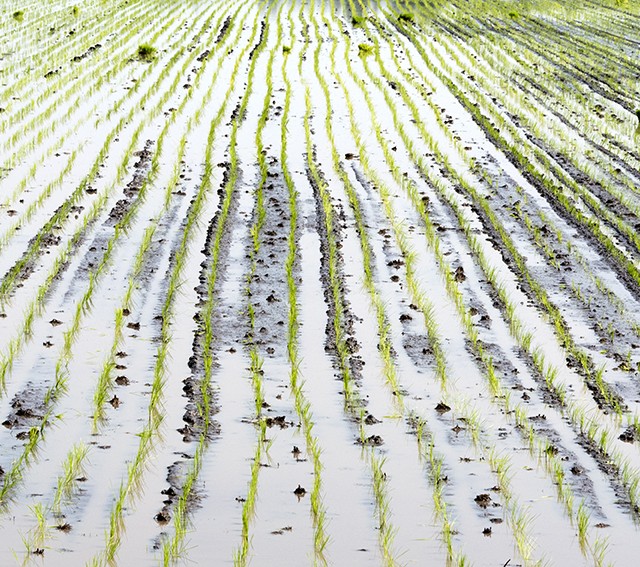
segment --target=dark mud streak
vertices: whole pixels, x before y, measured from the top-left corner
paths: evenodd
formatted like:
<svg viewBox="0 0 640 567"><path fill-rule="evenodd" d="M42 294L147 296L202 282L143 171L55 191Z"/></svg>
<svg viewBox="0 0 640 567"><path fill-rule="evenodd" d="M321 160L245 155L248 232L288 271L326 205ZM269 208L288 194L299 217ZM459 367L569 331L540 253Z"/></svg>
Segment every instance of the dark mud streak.
<svg viewBox="0 0 640 567"><path fill-rule="evenodd" d="M203 341L204 333L202 319L204 306L207 300L207 275L211 267L211 249L222 214L222 206L225 196L225 190L229 182L231 164L227 161L217 165L224 170L217 191L220 206L207 226L205 242L201 252L204 258L200 266L199 285L194 288L199 299L194 319L198 325L192 343L192 353L187 363L190 373L183 381L183 396L187 399L183 416L184 425L176 431L182 436L184 443L190 444L198 441L204 434L206 442L211 442L221 434L221 425L214 419L220 409L216 401L217 397L211 384L206 385L209 402L208 426L202 411L204 407L202 384L204 378ZM168 467L166 480L169 486L162 490L163 505L153 519L162 527L170 522L174 506L180 499L183 493L184 480L193 456L186 451ZM223 280L227 265L227 253L231 227L227 225L224 232L223 239L218 258L217 273L218 281ZM197 506L201 498L197 484L190 488L187 506L191 511ZM153 544L154 549L160 549L166 533L162 532ZM229 211L230 215L237 207L237 200L233 199ZM196 202L195 196L184 219L189 218L191 210ZM219 320L219 313L214 313L212 318ZM214 368L217 363L214 353ZM172 257L169 270L174 262Z"/></svg>
<svg viewBox="0 0 640 567"><path fill-rule="evenodd" d="M138 161L134 164L134 173L132 178L126 185L123 193L124 197L116 202L108 214L105 226L116 227L132 208L136 197L148 179L152 159L153 155L150 149L153 145L153 140L147 140L143 150L137 151L133 155L138 157Z"/></svg>
<svg viewBox="0 0 640 567"><path fill-rule="evenodd" d="M618 198L607 191L602 185L581 171L564 155L527 132L524 134L529 141L554 162L571 180L579 185L599 201L600 206L606 208L618 218L628 224L632 224L635 230L640 230L640 220L636 214L625 206ZM597 210L589 203L580 198L580 201L594 217L598 218L623 244L631 252L637 257L640 251L636 243L615 224L600 216ZM510 120L517 125L517 118L509 115Z"/></svg>
<svg viewBox="0 0 640 567"><path fill-rule="evenodd" d="M334 367L339 371L337 339L333 323L337 308L334 301L329 274L329 237L319 188L316 183L310 170L307 165L306 172L308 181L313 190L316 210L316 231L320 239L321 262L320 275L327 311L327 322L325 332L325 351L331 353L334 363ZM337 249L337 260L340 283L340 296L342 304L339 308L345 316L341 321L345 340L345 345L349 353L348 363L356 385L360 379L364 362L356 353L359 348L353 329L355 317L349 307L348 303L345 299L346 285L342 266L344 261L340 251L341 233L346 219L341 206L332 205L335 213L334 218L334 232L333 236L338 244ZM315 152L313 158L320 176L323 175L316 161Z"/></svg>
<svg viewBox="0 0 640 567"><path fill-rule="evenodd" d="M574 128L574 126L564 114L543 102L536 93L538 93L545 97L553 99L554 95L545 86L523 73L517 72L513 80L525 94L532 95L547 112L552 114L568 128ZM617 155L593 140L582 138L588 143L610 159L621 172L623 171L636 185L640 185L640 177L637 170ZM632 159L636 159L635 154L621 144L616 139L603 135L608 141L612 145ZM510 115L511 120L516 126L520 126L517 117ZM528 131L522 131L525 135L529 136Z"/></svg>
<svg viewBox="0 0 640 567"><path fill-rule="evenodd" d="M567 278L579 281L582 291L589 294L590 306L579 303L567 294L565 297L588 319L593 322L592 328L600 338L602 344L593 346L598 349L604 344L611 342L609 337L602 328L596 324L597 314L606 314L612 308L609 302L592 282L582 265L569 254L558 248L554 232L540 222L538 226L541 237L553 252L558 265L557 269L543 268L544 280L549 282L556 289L560 289L567 284ZM494 174L493 177L500 190L493 192L491 200L494 212L500 216L506 216L506 226L515 221L523 235L518 235L518 241L527 240L532 247L538 249L540 254L547 258L547 252L531 237L530 232L525 226L523 211L531 219L536 219L539 211L532 201L522 199L521 195L513 191L514 185L510 177L504 174ZM618 317L615 321L618 326L616 330L620 337L625 337L625 341L616 341L610 348L610 354L619 362L623 362L623 349L636 340L635 332L628 323L626 329L622 329L623 320ZM499 171L499 167L493 156L485 155L484 159ZM516 233L509 227L510 234ZM497 301L497 294L492 295ZM621 352L615 352L616 347Z"/></svg>
<svg viewBox="0 0 640 567"><path fill-rule="evenodd" d="M152 241L146 254L138 279L144 290L153 278L158 266L157 260L165 249L170 248L169 265L163 281L162 292L166 291L170 279L171 271L175 263L175 256L178 251L191 208L196 198L191 200L189 210L182 218L178 218L181 201L186 195L183 190L173 191L173 200L166 213L159 221ZM171 241L166 241L172 228L176 224L181 225ZM184 161L181 165L181 178L185 175L186 171ZM157 313L156 320L161 320L161 314ZM161 311L161 306L157 309Z"/></svg>
<svg viewBox="0 0 640 567"><path fill-rule="evenodd" d="M285 266L281 260L286 257L288 250L288 229L290 221L288 191L281 174L278 160L274 157L266 157L269 169L267 181L263 189L266 213L262 230L262 237L260 249L256 258L256 269L250 284L251 301L255 307L257 329L252 341L270 356L285 356L284 347L287 343L287 332L288 308Z"/></svg>
<svg viewBox="0 0 640 567"><path fill-rule="evenodd" d="M188 401L183 418L185 425L179 431L185 442L190 442L198 438L204 431L205 419L198 411L203 405L202 393L200 389L200 384L204 376L203 343L204 328L202 318L203 314L202 309L207 299L207 275L211 267L210 253L222 213L221 207L225 197L225 189L229 181L231 163L225 162L217 165L223 169L223 176L217 191L220 207L208 225L206 234L205 243L201 251L205 258L202 262L198 285L195 289L199 299L198 310L194 316L199 328L195 332L192 347L192 353L187 364L191 371L190 376L183 381L184 385L183 390ZM220 249L218 268L218 278L223 279L226 266L226 251L229 247L222 245ZM213 391L211 385L207 385L209 397L214 402L211 406L211 418L218 412ZM212 438L219 433L219 426L210 427L206 434ZM228 242L230 237L228 226L223 237L223 243ZM238 204L233 199L230 211L231 213Z"/></svg>
<svg viewBox="0 0 640 567"><path fill-rule="evenodd" d="M257 43L253 47L249 53L248 59L251 61L257 52L260 50L265 38L266 22L263 20L261 23L261 29L259 38Z"/></svg>
<svg viewBox="0 0 640 567"><path fill-rule="evenodd" d="M16 438L21 440L21 434L27 432L32 427L40 425L43 418L47 411L45 403L45 385L42 383L29 382L22 391L16 393L11 402L11 410L8 416L2 423L3 426L16 432Z"/></svg>
<svg viewBox="0 0 640 567"><path fill-rule="evenodd" d="M134 172L131 179L124 188L124 198L117 201L108 214L103 226L106 229L95 234L87 252L82 259L79 267L74 275L73 284L67 292L65 298L70 297L73 292L73 285L83 285L89 278L90 274L95 274L103 259L111 237L109 233L113 231L133 208L139 204L138 200L140 191L147 180L150 173L153 141L147 140L143 149L133 154L140 159L134 164ZM75 242L68 259L61 267L54 281L59 282L69 265L71 256L88 238L88 231L85 231L84 235Z"/></svg>
<svg viewBox="0 0 640 567"><path fill-rule="evenodd" d="M605 475L618 499L616 504L629 512L632 516L635 522L640 521L640 507L631 503L628 491L625 487L623 482L620 476L621 472L602 452L600 448L585 435L579 435L578 440L579 444L584 448L585 452L593 458L601 472Z"/></svg>
<svg viewBox="0 0 640 567"><path fill-rule="evenodd" d="M556 214L576 229L583 239L587 240L600 256L607 259L608 263L628 290L636 299L640 300L640 287L619 260L610 257L604 246L598 240L583 224L567 213L561 203L559 203L555 196L549 192L540 179L527 171L521 171L526 180L545 198ZM455 85L452 80L443 76L442 79L445 85L456 96L458 100L469 113L476 124L480 127L491 143L502 151L507 159L519 170L521 165L516 157L506 145L495 128L488 126L490 120L483 116L482 122L475 115L476 107ZM398 26L398 30L411 42L411 37ZM512 261L504 250L503 256L508 264ZM483 223L486 225L486 218ZM458 192L460 188L458 184Z"/></svg>

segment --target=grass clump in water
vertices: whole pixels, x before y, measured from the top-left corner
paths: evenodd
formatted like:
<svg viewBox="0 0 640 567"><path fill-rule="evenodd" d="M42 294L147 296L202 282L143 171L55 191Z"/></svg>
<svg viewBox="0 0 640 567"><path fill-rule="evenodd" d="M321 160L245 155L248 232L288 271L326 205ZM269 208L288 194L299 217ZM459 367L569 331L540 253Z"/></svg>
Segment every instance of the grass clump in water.
<svg viewBox="0 0 640 567"><path fill-rule="evenodd" d="M358 45L359 56L364 56L372 54L374 51L374 46L370 44L364 43L362 43Z"/></svg>
<svg viewBox="0 0 640 567"><path fill-rule="evenodd" d="M138 59L142 61L149 62L155 59L157 51L156 48L149 44L142 44L137 48L137 53Z"/></svg>

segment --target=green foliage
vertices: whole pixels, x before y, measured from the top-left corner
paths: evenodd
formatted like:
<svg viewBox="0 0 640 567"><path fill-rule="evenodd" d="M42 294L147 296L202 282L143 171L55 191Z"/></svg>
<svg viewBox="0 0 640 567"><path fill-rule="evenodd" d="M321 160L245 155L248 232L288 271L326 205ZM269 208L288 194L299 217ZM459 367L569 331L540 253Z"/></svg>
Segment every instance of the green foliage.
<svg viewBox="0 0 640 567"><path fill-rule="evenodd" d="M403 12L398 15L398 20L403 22L412 23L413 23L415 18L413 13L407 12Z"/></svg>
<svg viewBox="0 0 640 567"><path fill-rule="evenodd" d="M156 48L149 44L140 44L137 50L137 58L142 61L149 62L155 59L157 51Z"/></svg>
<svg viewBox="0 0 640 567"><path fill-rule="evenodd" d="M364 43L360 43L358 46L359 54L360 56L364 56L372 54L374 52L374 48L375 47L370 44Z"/></svg>
<svg viewBox="0 0 640 567"><path fill-rule="evenodd" d="M24 18L24 11L20 10L16 10L12 15L13 19L17 21L18 22L22 22Z"/></svg>

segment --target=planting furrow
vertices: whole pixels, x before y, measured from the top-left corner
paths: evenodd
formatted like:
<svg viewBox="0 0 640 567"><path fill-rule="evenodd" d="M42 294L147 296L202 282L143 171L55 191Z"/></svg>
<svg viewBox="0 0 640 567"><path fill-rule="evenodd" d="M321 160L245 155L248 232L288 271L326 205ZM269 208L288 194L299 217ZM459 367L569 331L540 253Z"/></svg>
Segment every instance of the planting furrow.
<svg viewBox="0 0 640 567"><path fill-rule="evenodd" d="M410 317L409 316L405 316L405 320L410 319ZM378 183L375 184L378 185Z"/></svg>
<svg viewBox="0 0 640 567"><path fill-rule="evenodd" d="M91 195L97 192L91 185L108 154L105 145L101 149L98 143L87 147L80 160L90 163L98 152L97 159L89 174L81 184L82 192L77 187L77 179L86 176L86 165L80 165L81 169L65 184L65 191L55 191L53 202L49 204L49 209L32 220L32 224L26 223L47 201L49 196L57 186L56 182L46 185L44 191L38 194L36 200L27 199L15 212L19 218L4 235L3 242L15 234L18 227L24 232L32 231L45 233L40 238L50 237L51 227L59 223L70 210L77 212L79 206L87 207L79 202L82 196L86 197L84 189ZM142 91L139 99L122 99L126 104L118 122L115 114L108 123L101 125L99 132L105 127L104 135L115 142L119 141L119 135L128 120L132 120L138 106L149 104L149 93ZM180 59L173 57L164 69L158 66L149 66L133 89L133 95L138 93L137 87L149 87L144 80L153 79L156 85L151 89L157 89L163 76ZM7 269L13 264L13 273L22 265L19 261L20 256L4 254L3 268ZM32 245L32 242L20 237L21 246L13 245L11 249L12 254L19 253L22 246ZM182 42L184 37L178 39L175 45L176 49ZM73 201L73 206L65 208L67 201ZM6 282L3 288L6 294L9 290ZM68 173L68 164L64 171ZM9 281L16 276L9 276ZM81 141L86 145L86 139ZM66 181L62 178L59 183ZM73 191L72 195L67 191Z"/></svg>
<svg viewBox="0 0 640 567"><path fill-rule="evenodd" d="M227 304L213 305L220 292L226 297L227 286L232 285L234 299L238 297L240 286L236 283L230 284L228 279L237 282L242 273L242 267L238 261L243 249L242 229L237 220L246 216L249 199L244 192L240 192L238 185L242 183L237 144L240 121L244 121L251 91L245 90L243 97L232 113L232 120L229 151L230 163L224 184L220 206L213 223L210 227L205 248L210 259L202 265L207 270L201 277L202 310L198 316L201 328L194 342L194 347L200 343L199 335L203 337L201 350L191 358L190 367L202 373L202 377L193 383L199 387L194 393L201 418L194 423L198 442L195 452L193 465L184 472L184 480L174 519L176 530L173 538L165 540L164 547L165 563L174 561L180 552L194 493L202 482L199 478L202 462L210 463L209 439L213 432L210 413L220 411L227 415L239 426L239 430L232 429L216 443L216 448L226 445L223 441L232 442L237 435L244 436L243 419L243 409L242 397L231 396L233 401L227 401L228 389L238 387L224 379L228 374L223 363L218 361L222 354L212 350L218 341L234 341L230 336L214 335L214 322L221 326L230 324L237 342L242 342L236 333L241 333L243 327L237 323L239 315ZM263 44L263 36L258 37L259 10L254 17L251 38L236 62L236 71L243 56L248 52L249 64L249 77L253 76L257 52ZM224 352L228 364L243 364L244 356L233 357ZM215 408L211 399L214 372L220 381L215 390ZM227 274L221 285L223 290L218 292L217 283L220 274ZM260 444L254 460L259 468ZM208 496L214 501L218 501L219 495L214 492ZM236 353L236 346L228 347L231 355ZM243 476L236 474L233 479L238 482ZM230 540L226 538L226 546L230 545ZM227 388L222 388L222 383L227 384Z"/></svg>
<svg viewBox="0 0 640 567"><path fill-rule="evenodd" d="M3 279L2 286L6 293L18 284L19 279L29 275L29 286L19 283L23 295L32 286L38 285L36 297L25 304L12 300L14 309L28 309L28 317L22 324L22 333L9 343L8 352L5 356L2 366L3 384L15 355L24 345L24 336L29 335L32 321L37 309L45 299L49 289L66 265L70 256L85 235L86 227L97 219L110 200L113 207L109 214L117 227L122 215L127 221L133 213L129 209L129 198L115 203L113 197L109 198L115 187L119 187L127 173L127 166L131 161L131 154L144 130L160 112L160 106L170 98L171 94L176 92L180 75L176 75L170 89L164 92L153 109L136 128L115 174L115 178L102 190L91 188L89 184L98 174L109 143L125 124L124 119L120 120L115 130L111 132L90 173L73 193L72 197L63 204L50 219L45 227L31 243L27 252ZM68 219L75 225L72 232L58 236L58 223L74 212L75 203L84 195L88 186L92 193L98 193L91 208L87 209L79 219ZM53 245L62 251L55 258L49 271L44 267L34 271L33 262L36 257L44 259L44 255L38 256L42 248L47 248ZM131 184L130 191L135 197L140 181L134 174ZM34 274L38 274L42 282L34 281ZM5 306L6 319L11 322L10 315ZM182 66L183 73L189 63L187 59ZM132 117L133 109L128 113ZM48 240L54 237L53 243ZM62 238L68 234L67 240Z"/></svg>
<svg viewBox="0 0 640 567"><path fill-rule="evenodd" d="M517 221L523 210L530 205L527 197L520 188L516 186L517 190L510 199L505 191L514 185L512 179L498 171L492 170L491 175L494 187L500 187L501 191L491 194L495 212L506 211L510 215L502 217L505 226L511 225L510 232L517 230L510 216L516 216ZM550 230L556 232L554 225L549 222L549 216L541 210L532 214L536 216L544 214L545 224L542 229L533 225L526 213L524 225L529 232L534 233L532 239L557 270L558 278L561 278L559 284L551 288L551 294L559 295L554 290L562 291L567 286L565 280L566 276L561 272L573 271L569 264L565 254L561 253L556 257L555 252L540 242L543 238L543 234L548 234ZM490 163L492 167L498 167L498 163L494 157L478 155L474 158ZM554 299L555 305L568 305L570 298L563 292L561 298ZM532 260L530 253L537 254L530 249L525 253L531 266L544 265L544 262ZM629 333L633 333L634 323L630 321L630 325L627 329ZM570 306L563 307L565 317L567 317ZM526 187L526 182L517 176L516 180ZM589 345L593 352L599 349L594 345ZM464 132L458 131L455 136L465 136ZM570 319L577 320L583 317L573 315ZM616 356L619 362L623 359L619 352ZM596 287L603 289L605 284L599 283ZM517 239L522 242L526 237ZM584 345L584 337L580 340ZM602 342L602 332L599 341ZM629 356L626 351L623 356ZM568 246L573 246L570 241Z"/></svg>
<svg viewBox="0 0 640 567"><path fill-rule="evenodd" d="M90 296L85 295L80 305L89 306L91 301ZM65 341L70 340L70 341L65 343L65 348L69 349L71 345L73 340L72 335L67 334ZM78 311L76 314L76 321L73 325L77 325L78 315L82 313L84 306L83 309ZM101 269L105 264L105 260L103 257L102 263L99 269ZM119 226L123 227L126 225L122 224ZM127 214L131 214L130 210ZM109 250L110 248L108 245L107 249ZM65 356L69 356L68 352ZM61 385L56 385L59 387Z"/></svg>

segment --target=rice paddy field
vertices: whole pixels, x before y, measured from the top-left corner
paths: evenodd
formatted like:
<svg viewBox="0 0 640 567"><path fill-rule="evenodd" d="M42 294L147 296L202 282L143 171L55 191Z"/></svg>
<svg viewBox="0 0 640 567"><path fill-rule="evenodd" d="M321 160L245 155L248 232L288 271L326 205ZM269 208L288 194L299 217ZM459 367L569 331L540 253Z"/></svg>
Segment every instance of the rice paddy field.
<svg viewBox="0 0 640 567"><path fill-rule="evenodd" d="M338 0L93 0L0 2L0 565L255 565L631 566L640 552L640 5L628 1Z"/></svg>

